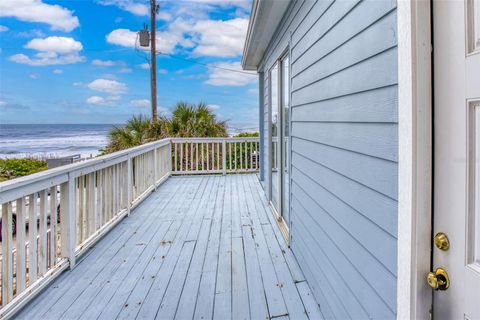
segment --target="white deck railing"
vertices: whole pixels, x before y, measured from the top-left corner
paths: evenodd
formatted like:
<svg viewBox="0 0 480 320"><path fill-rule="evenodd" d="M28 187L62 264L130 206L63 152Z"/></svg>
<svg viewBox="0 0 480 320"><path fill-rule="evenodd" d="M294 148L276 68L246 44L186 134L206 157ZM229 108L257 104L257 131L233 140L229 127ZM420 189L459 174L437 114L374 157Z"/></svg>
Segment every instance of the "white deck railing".
<svg viewBox="0 0 480 320"><path fill-rule="evenodd" d="M256 172L259 168L259 138L176 138L172 139L173 149L173 155L172 174L188 174L229 173Z"/></svg>
<svg viewBox="0 0 480 320"><path fill-rule="evenodd" d="M254 172L258 170L258 138L178 138L158 141L93 159L49 170L28 176L0 183L0 202L2 210L1 247L1 301L0 318L10 317L68 267L73 268L77 257L90 247L113 227L152 191L172 174L197 174L247 172Z"/></svg>

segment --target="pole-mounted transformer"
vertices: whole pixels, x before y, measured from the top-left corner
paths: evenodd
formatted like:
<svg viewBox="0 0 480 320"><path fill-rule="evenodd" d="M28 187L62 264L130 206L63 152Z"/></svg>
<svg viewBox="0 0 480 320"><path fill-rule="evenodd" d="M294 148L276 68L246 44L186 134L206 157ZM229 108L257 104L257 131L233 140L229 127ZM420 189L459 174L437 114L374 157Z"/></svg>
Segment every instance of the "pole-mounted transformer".
<svg viewBox="0 0 480 320"><path fill-rule="evenodd" d="M147 24L144 24L144 29L139 31L139 38L140 46L143 47L149 47L150 45L150 34L148 30Z"/></svg>

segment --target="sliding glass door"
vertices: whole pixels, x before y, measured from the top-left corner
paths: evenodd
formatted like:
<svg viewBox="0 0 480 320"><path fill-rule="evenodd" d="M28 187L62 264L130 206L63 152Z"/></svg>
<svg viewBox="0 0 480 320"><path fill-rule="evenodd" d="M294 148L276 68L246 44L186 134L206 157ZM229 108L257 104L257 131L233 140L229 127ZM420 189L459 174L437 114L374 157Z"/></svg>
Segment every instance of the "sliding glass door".
<svg viewBox="0 0 480 320"><path fill-rule="evenodd" d="M278 60L270 70L270 87L269 91L270 99L271 131L270 129L271 149L271 178L270 183L271 197L270 197L272 205L277 213L282 219L288 228L289 222L289 182L290 158L289 154L290 134L290 127L289 123L290 119L289 96L290 92L289 87L289 59L288 55L284 55L281 59Z"/></svg>
<svg viewBox="0 0 480 320"><path fill-rule="evenodd" d="M290 165L290 146L290 124L289 126L290 117L289 94L290 96L289 83L289 58L287 54L281 61L281 104L282 116L281 114L282 124L281 132L282 148L281 152L282 168L281 180L282 188L282 203L281 214L288 227L290 220L289 207L289 197Z"/></svg>
<svg viewBox="0 0 480 320"><path fill-rule="evenodd" d="M279 168L281 165L279 159L280 152L279 143L279 137L281 122L280 124L279 103L279 93L278 89L279 87L278 82L279 72L278 63L275 64L270 71L270 86L271 128L270 132L271 140L271 201L275 209L280 213L279 199L280 195L280 183Z"/></svg>

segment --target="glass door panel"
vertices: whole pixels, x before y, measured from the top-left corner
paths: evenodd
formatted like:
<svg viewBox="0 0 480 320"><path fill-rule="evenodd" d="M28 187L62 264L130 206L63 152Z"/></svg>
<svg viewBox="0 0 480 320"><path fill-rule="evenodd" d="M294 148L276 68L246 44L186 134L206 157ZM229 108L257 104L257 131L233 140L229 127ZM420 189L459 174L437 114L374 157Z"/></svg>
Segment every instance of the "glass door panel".
<svg viewBox="0 0 480 320"><path fill-rule="evenodd" d="M289 97L289 57L285 56L281 62L282 70L281 81L282 103L282 138L281 136L282 144L282 148L281 152L282 156L282 167L283 167L281 180L282 182L282 215L288 227L289 225L289 178L290 162L289 149L290 137L289 118L290 114Z"/></svg>
<svg viewBox="0 0 480 320"><path fill-rule="evenodd" d="M279 126L281 125L279 122L279 118L278 79L278 64L276 63L270 71L270 88L271 110L271 201L277 212L280 212L279 201L280 186L279 182L280 178L278 169L281 164L279 160Z"/></svg>

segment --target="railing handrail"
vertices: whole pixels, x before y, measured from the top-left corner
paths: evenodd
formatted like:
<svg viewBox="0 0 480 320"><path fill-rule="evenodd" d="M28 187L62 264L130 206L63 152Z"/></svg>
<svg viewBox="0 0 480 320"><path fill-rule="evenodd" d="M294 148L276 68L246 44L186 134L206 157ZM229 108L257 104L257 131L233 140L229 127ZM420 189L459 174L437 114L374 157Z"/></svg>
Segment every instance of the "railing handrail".
<svg viewBox="0 0 480 320"><path fill-rule="evenodd" d="M254 142L259 140L259 137L204 137L188 137L182 138L176 137L171 139L172 142L186 143L193 142L221 142L225 140L225 141L232 142Z"/></svg>
<svg viewBox="0 0 480 320"><path fill-rule="evenodd" d="M24 188L30 184L41 184L42 181L49 180L56 180L52 185L61 183L66 181L70 178L85 174L105 166L113 165L117 161L122 161L124 157L131 157L141 153L147 152L156 148L169 144L171 140L170 138L164 139L148 143L102 156L71 164L43 171L26 176L10 180L4 182L0 182L0 203L2 203L14 200L9 194L16 189ZM42 185L39 189L42 189Z"/></svg>

